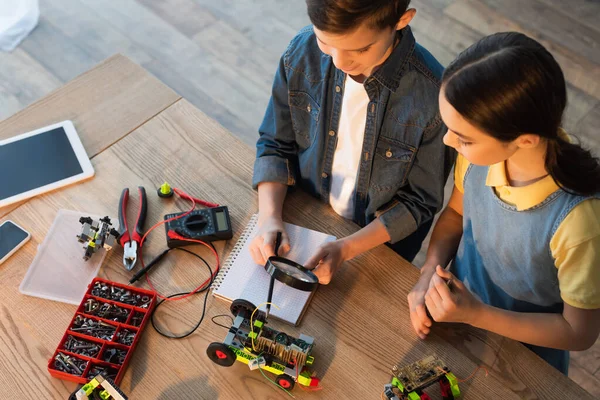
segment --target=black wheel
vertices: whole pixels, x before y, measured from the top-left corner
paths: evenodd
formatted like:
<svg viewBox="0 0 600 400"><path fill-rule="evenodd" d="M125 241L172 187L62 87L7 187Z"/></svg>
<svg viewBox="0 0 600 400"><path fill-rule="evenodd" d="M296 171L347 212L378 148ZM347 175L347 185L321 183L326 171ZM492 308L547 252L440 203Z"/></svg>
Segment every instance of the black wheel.
<svg viewBox="0 0 600 400"><path fill-rule="evenodd" d="M215 363L221 366L229 367L229 366L233 365L236 360L236 355L233 350L226 345L220 342L213 342L208 346L206 351L209 358Z"/></svg>
<svg viewBox="0 0 600 400"><path fill-rule="evenodd" d="M251 302L244 299L235 299L230 306L230 310L233 315L236 316L240 313L245 318L249 319L252 313L256 307Z"/></svg>
<svg viewBox="0 0 600 400"><path fill-rule="evenodd" d="M295 382L290 376L286 375L280 375L276 377L275 381L278 385L287 390L292 390L295 384Z"/></svg>

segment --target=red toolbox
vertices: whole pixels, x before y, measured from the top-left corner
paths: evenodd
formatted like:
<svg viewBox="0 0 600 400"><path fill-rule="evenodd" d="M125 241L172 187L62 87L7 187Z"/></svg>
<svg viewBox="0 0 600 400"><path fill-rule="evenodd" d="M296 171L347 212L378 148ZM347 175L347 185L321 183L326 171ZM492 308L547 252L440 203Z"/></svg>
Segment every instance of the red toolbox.
<svg viewBox="0 0 600 400"><path fill-rule="evenodd" d="M99 278L95 278L89 285L86 293L76 313L48 365L48 370L53 377L84 384L100 373L119 384L143 330L148 322L152 310L156 302L156 293Z"/></svg>

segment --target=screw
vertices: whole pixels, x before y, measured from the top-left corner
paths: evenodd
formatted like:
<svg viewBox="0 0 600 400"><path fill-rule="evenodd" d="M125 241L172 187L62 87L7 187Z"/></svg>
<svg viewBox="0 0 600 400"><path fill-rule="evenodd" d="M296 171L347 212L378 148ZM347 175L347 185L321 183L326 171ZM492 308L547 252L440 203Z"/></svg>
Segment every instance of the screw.
<svg viewBox="0 0 600 400"><path fill-rule="evenodd" d="M131 346L135 337L136 333L127 329L122 329L117 335L117 342L120 343L124 344L128 346Z"/></svg>
<svg viewBox="0 0 600 400"><path fill-rule="evenodd" d="M55 358L54 366L59 370L75 375L81 375L85 369L87 365L87 361L79 360L59 352Z"/></svg>
<svg viewBox="0 0 600 400"><path fill-rule="evenodd" d="M65 372L69 369L66 363L57 355L57 356L55 359L54 367L58 369Z"/></svg>
<svg viewBox="0 0 600 400"><path fill-rule="evenodd" d="M93 378L99 374L103 375L106 378L114 380L116 378L118 371L113 368L100 366L94 366L89 370L87 378Z"/></svg>
<svg viewBox="0 0 600 400"><path fill-rule="evenodd" d="M123 364L124 361L127 353L127 351L125 350L114 348L112 348L105 351L103 356L103 360L110 363L117 364Z"/></svg>
<svg viewBox="0 0 600 400"><path fill-rule="evenodd" d="M139 306L143 308L148 308L149 304L151 300L150 296L145 295L141 297L141 303L143 303Z"/></svg>
<svg viewBox="0 0 600 400"><path fill-rule="evenodd" d="M140 326L142 322L144 314L142 313L136 312L133 316L130 322L131 325L136 326Z"/></svg>

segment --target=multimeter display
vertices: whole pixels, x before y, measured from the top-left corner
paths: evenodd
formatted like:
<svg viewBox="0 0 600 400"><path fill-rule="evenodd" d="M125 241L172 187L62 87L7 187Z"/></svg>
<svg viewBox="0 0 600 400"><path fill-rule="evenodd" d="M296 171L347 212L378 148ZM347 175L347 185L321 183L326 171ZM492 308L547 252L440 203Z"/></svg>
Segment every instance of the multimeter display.
<svg viewBox="0 0 600 400"><path fill-rule="evenodd" d="M181 218L170 221L165 224L167 236L167 245L171 248L184 246L193 244L194 243L169 238L167 233L171 230L187 238L208 242L231 239L233 235L230 220L228 209L225 205L218 207L194 210L189 214ZM186 213L178 213L174 214L169 214L164 216L165 220L179 216Z"/></svg>
<svg viewBox="0 0 600 400"><path fill-rule="evenodd" d="M216 230L220 232L220 231L224 231L229 230L229 225L227 221L227 216L225 215L225 211L216 211L214 215L215 215L216 225Z"/></svg>

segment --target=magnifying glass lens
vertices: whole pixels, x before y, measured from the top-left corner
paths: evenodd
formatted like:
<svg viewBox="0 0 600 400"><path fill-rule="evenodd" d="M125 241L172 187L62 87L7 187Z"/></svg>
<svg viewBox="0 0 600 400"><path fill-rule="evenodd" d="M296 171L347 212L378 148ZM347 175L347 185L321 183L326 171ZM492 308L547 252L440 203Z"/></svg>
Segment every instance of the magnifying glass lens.
<svg viewBox="0 0 600 400"><path fill-rule="evenodd" d="M277 260L271 260L274 267L292 277L296 279L301 280L305 282L309 282L311 283L316 281L309 275L303 271L294 266L288 264L284 262Z"/></svg>

